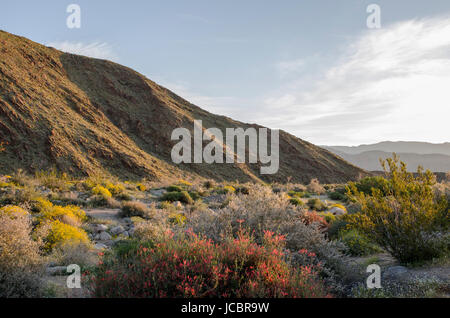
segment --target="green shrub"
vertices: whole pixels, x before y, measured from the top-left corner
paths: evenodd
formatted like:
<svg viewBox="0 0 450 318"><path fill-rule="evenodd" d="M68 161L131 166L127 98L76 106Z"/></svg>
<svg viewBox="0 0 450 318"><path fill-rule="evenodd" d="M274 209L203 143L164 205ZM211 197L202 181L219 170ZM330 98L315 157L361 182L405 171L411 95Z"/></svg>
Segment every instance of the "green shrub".
<svg viewBox="0 0 450 318"><path fill-rule="evenodd" d="M305 192L290 191L289 190L288 195L292 197L303 198L309 198L310 196L309 194Z"/></svg>
<svg viewBox="0 0 450 318"><path fill-rule="evenodd" d="M448 201L443 197L437 197L432 189L436 179L431 171L424 173L420 167L416 176L408 172L406 166L403 162L399 163L398 157L394 155L393 159L387 159L388 169L385 161L381 162L385 171L389 176L386 186L383 186L383 191L377 188L372 188L371 196L359 190L354 183L350 183L348 193L350 198L361 205L361 212L345 216L352 228L356 229L387 250L402 263L406 263L433 259L449 252L450 244Z"/></svg>
<svg viewBox="0 0 450 318"><path fill-rule="evenodd" d="M327 207L320 199L316 198L312 198L307 201L307 204L310 209L317 211L325 211Z"/></svg>
<svg viewBox="0 0 450 318"><path fill-rule="evenodd" d="M356 187L359 192L362 192L367 195L371 195L373 189L377 189L377 190L381 191L382 195L386 195L389 191L389 182L384 178L380 176L377 176L373 177L365 177L355 184Z"/></svg>
<svg viewBox="0 0 450 318"><path fill-rule="evenodd" d="M300 198L294 197L289 199L290 203L296 206L303 206L305 205L303 201Z"/></svg>
<svg viewBox="0 0 450 318"><path fill-rule="evenodd" d="M341 201L345 201L347 198L345 194L335 191L336 192L332 192L328 193L328 197L332 200Z"/></svg>
<svg viewBox="0 0 450 318"><path fill-rule="evenodd" d="M348 248L349 254L356 256L361 256L370 255L381 251L381 249L367 238L367 237L361 234L356 230L344 230L339 233L340 238Z"/></svg>
<svg viewBox="0 0 450 318"><path fill-rule="evenodd" d="M161 201L167 201L172 202L179 201L188 204L192 204L194 201L191 197L187 191L182 191L180 192L168 192L162 195L160 198Z"/></svg>
<svg viewBox="0 0 450 318"><path fill-rule="evenodd" d="M328 237L333 240L335 240L339 238L339 233L344 230L345 230L348 224L347 220L346 222L342 217L336 217L336 219L332 222L328 224L330 224L327 230Z"/></svg>
<svg viewBox="0 0 450 318"><path fill-rule="evenodd" d="M173 185L169 186L166 188L167 192L179 192L183 191L183 188L177 185Z"/></svg>

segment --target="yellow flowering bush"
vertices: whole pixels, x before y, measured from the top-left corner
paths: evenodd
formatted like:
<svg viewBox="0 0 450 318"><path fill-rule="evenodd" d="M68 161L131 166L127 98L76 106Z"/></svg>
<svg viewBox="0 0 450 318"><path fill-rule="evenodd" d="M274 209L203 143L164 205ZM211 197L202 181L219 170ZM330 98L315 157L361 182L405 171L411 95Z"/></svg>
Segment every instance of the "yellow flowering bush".
<svg viewBox="0 0 450 318"><path fill-rule="evenodd" d="M94 195L99 195L106 199L111 198L112 196L111 192L106 188L100 185L96 185L91 191Z"/></svg>
<svg viewBox="0 0 450 318"><path fill-rule="evenodd" d="M17 206L11 205L10 205L0 208L0 215L6 215L10 217L19 216L25 216L29 214L27 211Z"/></svg>
<svg viewBox="0 0 450 318"><path fill-rule="evenodd" d="M53 221L57 220L67 224L77 226L87 218L85 212L78 207L79 206L74 206L70 205L65 207L59 206L52 206L44 210L41 213L38 217L39 222Z"/></svg>
<svg viewBox="0 0 450 318"><path fill-rule="evenodd" d="M141 183L137 184L137 186L138 190L143 192L147 190L147 187Z"/></svg>
<svg viewBox="0 0 450 318"><path fill-rule="evenodd" d="M49 232L45 240L45 245L44 247L46 251L50 251L56 246L69 243L72 244L82 244L89 245L90 243L87 233L83 230L73 226L63 223L57 220L50 223L50 227Z"/></svg>
<svg viewBox="0 0 450 318"><path fill-rule="evenodd" d="M116 196L124 192L125 191L125 187L123 185L119 184L115 184L108 182L105 187L112 195Z"/></svg>

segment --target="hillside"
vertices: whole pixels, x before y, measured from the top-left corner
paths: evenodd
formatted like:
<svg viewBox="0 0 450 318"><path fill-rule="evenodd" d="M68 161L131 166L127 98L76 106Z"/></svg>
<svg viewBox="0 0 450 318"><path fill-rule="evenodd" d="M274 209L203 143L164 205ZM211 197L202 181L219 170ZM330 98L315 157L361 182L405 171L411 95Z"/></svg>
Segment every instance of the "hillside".
<svg viewBox="0 0 450 318"><path fill-rule="evenodd" d="M41 169L54 167L75 175L84 175L98 173L109 173L120 177L137 178L146 177L152 180L160 180L167 176L191 178L213 178L219 180L257 181L257 180L286 182L289 176L292 182L308 182L316 176L323 183L343 182L360 177L367 172L348 163L330 152L282 131L280 133L280 168L277 174L260 176L258 164L173 164L169 153L175 143L170 140L172 131L179 127L185 127L192 131L194 118L202 120L204 128L217 127L223 131L227 128L258 126L242 123L223 116L214 115L192 104L129 68L107 61L69 54L41 45L30 40L0 31L0 139L7 143L5 151L0 154L0 172L8 173L19 168L32 172Z"/></svg>
<svg viewBox="0 0 450 318"><path fill-rule="evenodd" d="M408 164L408 171L416 171L419 165L434 172L445 172L450 171L450 143L435 144L422 142L382 142L377 144L367 145L362 145L353 147L339 146L322 146L325 148L346 160L364 169L371 171L382 170L379 159L382 158L392 157L393 152L397 153L401 160Z"/></svg>

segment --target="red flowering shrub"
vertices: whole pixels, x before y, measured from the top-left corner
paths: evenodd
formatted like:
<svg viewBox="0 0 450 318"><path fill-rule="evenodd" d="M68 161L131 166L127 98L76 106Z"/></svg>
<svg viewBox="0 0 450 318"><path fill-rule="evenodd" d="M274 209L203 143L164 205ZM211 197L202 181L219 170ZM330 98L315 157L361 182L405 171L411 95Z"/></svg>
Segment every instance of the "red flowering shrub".
<svg viewBox="0 0 450 318"><path fill-rule="evenodd" d="M242 231L236 237L215 245L209 240L198 236L192 232L188 232L187 237L175 238L170 235L150 247L140 246L126 257L110 259L106 255L96 272L90 276L93 296L102 297L289 297L323 297L327 294L314 266L302 266L294 269L284 260L285 256L283 251L284 237L270 232L265 233L263 246L256 244L249 235Z"/></svg>

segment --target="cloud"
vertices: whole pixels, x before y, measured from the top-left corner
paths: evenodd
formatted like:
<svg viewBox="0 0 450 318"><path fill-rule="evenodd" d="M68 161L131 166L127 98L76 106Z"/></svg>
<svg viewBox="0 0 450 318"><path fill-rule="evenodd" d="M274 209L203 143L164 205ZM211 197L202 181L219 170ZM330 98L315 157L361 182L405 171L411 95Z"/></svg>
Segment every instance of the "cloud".
<svg viewBox="0 0 450 318"><path fill-rule="evenodd" d="M306 63L304 59L297 59L293 60L277 62L275 66L281 77L284 77L288 75L293 73L297 73L303 70L304 68Z"/></svg>
<svg viewBox="0 0 450 318"><path fill-rule="evenodd" d="M106 43L94 42L89 44L81 42L73 42L66 41L62 42L51 42L46 45L50 46L67 53L82 55L90 57L109 60L114 61L118 61L118 58L113 51L110 45Z"/></svg>
<svg viewBox="0 0 450 318"><path fill-rule="evenodd" d="M277 92L266 97L259 113L259 121L269 126L280 127L300 137L317 143L336 144L354 144L387 140L424 140L438 142L449 141L450 137L448 127L450 91L448 87L450 80L450 18L431 18L419 20L410 20L391 25L378 30L369 30L361 35L351 44L335 65L326 70L309 89L305 89L301 76L288 83ZM297 62L281 62L277 64L281 72L298 71L302 66L301 59Z"/></svg>

